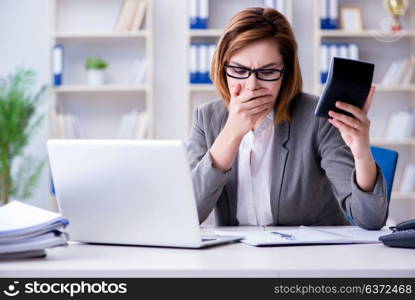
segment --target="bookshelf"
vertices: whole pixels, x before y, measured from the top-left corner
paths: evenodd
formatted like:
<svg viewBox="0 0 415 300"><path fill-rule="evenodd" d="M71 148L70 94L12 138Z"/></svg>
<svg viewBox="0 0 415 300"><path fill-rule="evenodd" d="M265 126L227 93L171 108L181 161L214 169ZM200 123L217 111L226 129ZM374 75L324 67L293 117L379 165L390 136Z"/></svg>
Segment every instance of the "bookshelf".
<svg viewBox="0 0 415 300"><path fill-rule="evenodd" d="M49 92L51 99L51 108L49 114L49 138L67 138L63 124L60 119L66 112L78 114L83 124L90 133L87 138L114 138L114 130L107 129L117 127L122 115L134 108L149 113L148 138L154 137L153 69L153 0L138 0L147 2L144 23L140 30L119 32L114 29L125 0L109 0L104 2L97 0L49 0L49 44L51 51L56 44L64 46L64 61L63 84L55 87L51 81ZM88 85L84 68L85 59L89 56L95 56L102 57L109 62L109 67L106 73L108 81L100 85ZM145 76L142 83L134 83L134 75L137 71L137 60L146 60Z"/></svg>
<svg viewBox="0 0 415 300"><path fill-rule="evenodd" d="M150 88L146 85L140 84L129 85L125 84L107 84L98 86L84 85L79 85L74 84L70 85L66 85L52 88L53 92L58 94L61 93L74 93L79 92L77 93L88 92L121 92L142 91L146 91Z"/></svg>
<svg viewBox="0 0 415 300"><path fill-rule="evenodd" d="M243 9L249 7L259 6L263 7L265 3L263 0L230 0L226 1L214 0L209 0L209 25L207 29L190 29L189 24L187 27L187 49L189 49L192 43L217 43L223 31L223 29L234 14ZM216 91L215 87L211 84L206 83L200 84L189 83L189 72L186 72L187 79L186 77L187 111L187 127L190 132L192 122L193 112L197 106L214 99L219 99L219 95ZM292 18L292 0L283 0L285 8L285 14L291 24ZM187 0L187 16L190 16L190 0ZM188 54L187 70L190 70L190 54Z"/></svg>
<svg viewBox="0 0 415 300"><path fill-rule="evenodd" d="M415 83L413 78L411 84L393 84L387 85L381 84L383 77L392 61L409 56L415 52L415 3L410 0L407 12L402 18L403 29L398 32L389 31L385 26L385 21L389 16L383 5L383 1L370 0L366 1L348 0L338 0L339 7L346 6L359 7L362 13L363 25L363 30L353 31L320 29L320 14L322 6L322 0L313 1L314 9L313 36L314 40L313 69L313 79L314 91L317 95L321 93L323 86L320 82L320 73L321 59L320 44L325 43L356 43L359 48L359 59L375 63L374 83L377 87L374 101L369 116L371 120L371 144L376 146L394 149L400 153L394 184L394 190L391 197L391 217L399 219L415 218L415 194L400 194L397 189L402 178L405 167L409 164L415 164L415 137L400 139L390 139L385 137L388 120L393 113L402 110L407 110L415 108ZM406 210L400 208L405 203ZM397 216L392 215L397 211L399 211Z"/></svg>
<svg viewBox="0 0 415 300"><path fill-rule="evenodd" d="M378 33L378 31L376 30L367 30L355 31L335 30L319 30L316 34L320 36L321 37L354 37L371 38L375 37ZM398 34L403 38L411 38L415 37L415 30L403 30ZM385 35L385 37L392 37L397 34L396 33L390 32L383 32L381 33Z"/></svg>
<svg viewBox="0 0 415 300"><path fill-rule="evenodd" d="M105 33L96 33L92 32L90 33L86 32L82 33L56 33L54 34L54 38L59 42L67 40L86 39L108 39L131 38L145 38L149 36L149 32L146 30L140 30L140 32L123 32L119 33L115 32ZM56 0L54 1L58 1L60 0Z"/></svg>
<svg viewBox="0 0 415 300"><path fill-rule="evenodd" d="M153 53L153 0L138 0L147 2L143 23L140 30L118 32L115 28L125 0L49 0L49 36L50 62L49 69L51 82L48 94L51 103L48 115L49 133L49 138L71 138L72 131L68 129L64 119L66 114L76 115L84 130L86 138L109 139L115 138L120 135L122 120L127 115L131 115L131 111L145 111L148 115L147 138L154 138L153 68L154 64ZM106 73L106 83L97 85L88 85L84 67L86 58L90 56L101 57L109 63L109 67ZM52 50L55 45L62 45L64 50L63 61L64 66L62 85L54 86L52 77ZM56 202L52 189L50 202L52 207L56 209ZM146 61L144 71L139 69L142 60ZM135 79L140 76L139 71L145 72L140 81Z"/></svg>

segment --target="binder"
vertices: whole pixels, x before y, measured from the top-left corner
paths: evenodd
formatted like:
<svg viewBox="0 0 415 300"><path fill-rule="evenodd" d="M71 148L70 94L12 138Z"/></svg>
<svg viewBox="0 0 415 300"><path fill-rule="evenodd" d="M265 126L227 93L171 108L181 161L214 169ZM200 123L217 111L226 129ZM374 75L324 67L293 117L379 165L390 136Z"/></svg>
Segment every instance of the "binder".
<svg viewBox="0 0 415 300"><path fill-rule="evenodd" d="M216 48L216 44L210 43L192 43L190 46L190 53L189 74L190 84L211 84L212 82L210 75L210 68L213 56Z"/></svg>
<svg viewBox="0 0 415 300"><path fill-rule="evenodd" d="M348 59L349 58L353 60L359 60L359 52L358 45L354 43L350 43L352 44L349 44L349 50L348 48L349 55Z"/></svg>
<svg viewBox="0 0 415 300"><path fill-rule="evenodd" d="M190 2L190 29L206 29L208 28L209 18L209 0L189 0Z"/></svg>
<svg viewBox="0 0 415 300"><path fill-rule="evenodd" d="M338 56L342 58L351 58L349 57L348 48L348 44L346 43L340 43L342 44L338 44Z"/></svg>
<svg viewBox="0 0 415 300"><path fill-rule="evenodd" d="M212 63L213 57L216 49L216 45L214 44L209 44L208 47L208 64L209 72L211 68L210 67ZM210 75L208 77L208 83L211 84L213 83ZM210 74L210 72L208 73Z"/></svg>
<svg viewBox="0 0 415 300"><path fill-rule="evenodd" d="M56 45L53 47L52 54L52 70L53 76L52 80L54 86L58 86L62 85L63 79L63 54L64 56L63 50L63 46L61 45Z"/></svg>
<svg viewBox="0 0 415 300"><path fill-rule="evenodd" d="M328 0L320 0L320 27L322 30L329 29L330 25L329 18L328 4Z"/></svg>
<svg viewBox="0 0 415 300"><path fill-rule="evenodd" d="M327 80L329 64L328 48L328 44L324 43L321 46L321 50L320 48L321 53L320 60L321 58L320 69L320 83L324 84Z"/></svg>
<svg viewBox="0 0 415 300"><path fill-rule="evenodd" d="M199 14L199 28L202 29L206 29L208 28L209 14L209 0L198 0L199 2L200 7Z"/></svg>
<svg viewBox="0 0 415 300"><path fill-rule="evenodd" d="M329 26L328 30L329 29L333 30L338 29L339 25L338 14L338 0L329 0L328 8L329 16L328 14Z"/></svg>
<svg viewBox="0 0 415 300"><path fill-rule="evenodd" d="M197 45L195 44L191 44L190 47L190 83L192 84L197 83Z"/></svg>
<svg viewBox="0 0 415 300"><path fill-rule="evenodd" d="M337 57L342 58L354 60L359 60L359 49L357 44L353 43L322 43L320 49L321 53L320 54L320 83L324 84L327 80L328 73L328 69L331 61L333 57Z"/></svg>
<svg viewBox="0 0 415 300"><path fill-rule="evenodd" d="M199 63L200 69L199 67L200 75L200 83L208 83L209 79L208 54L208 46L206 43L202 43L199 47Z"/></svg>
<svg viewBox="0 0 415 300"><path fill-rule="evenodd" d="M190 16L190 29L198 29L198 0L189 0L190 2L190 12L189 10Z"/></svg>
<svg viewBox="0 0 415 300"><path fill-rule="evenodd" d="M338 48L336 43L330 43L329 46L329 62L331 62L333 57L337 57L338 55Z"/></svg>

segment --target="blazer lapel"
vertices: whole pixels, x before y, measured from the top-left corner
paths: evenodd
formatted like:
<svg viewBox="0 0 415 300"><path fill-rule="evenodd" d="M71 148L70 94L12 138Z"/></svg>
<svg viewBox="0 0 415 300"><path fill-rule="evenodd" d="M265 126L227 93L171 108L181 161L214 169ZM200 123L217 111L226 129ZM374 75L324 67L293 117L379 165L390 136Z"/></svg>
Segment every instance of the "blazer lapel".
<svg viewBox="0 0 415 300"><path fill-rule="evenodd" d="M273 218L274 224L277 225L278 223L279 206L282 186L286 164L287 159L289 151L285 146L289 138L290 130L290 123L286 121L276 126L275 129L273 148L272 169L271 174L272 178L271 182L271 196L270 194L271 207Z"/></svg>
<svg viewBox="0 0 415 300"><path fill-rule="evenodd" d="M234 226L238 225L236 220L237 202L237 189L238 159L239 155L237 154L231 170L228 183L225 185L224 189L227 194L228 205L229 213L229 225ZM222 120L220 130L221 132L224 127L228 118L228 111L227 108Z"/></svg>

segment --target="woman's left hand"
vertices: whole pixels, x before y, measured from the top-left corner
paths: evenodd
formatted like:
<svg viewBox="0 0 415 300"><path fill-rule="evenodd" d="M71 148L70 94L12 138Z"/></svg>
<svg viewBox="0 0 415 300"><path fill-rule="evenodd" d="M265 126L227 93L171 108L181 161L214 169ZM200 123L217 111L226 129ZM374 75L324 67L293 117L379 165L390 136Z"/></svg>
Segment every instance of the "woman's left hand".
<svg viewBox="0 0 415 300"><path fill-rule="evenodd" d="M351 150L355 159L361 159L370 156L370 146L369 137L370 121L367 115L372 104L375 91L375 86L372 86L370 90L363 108L361 110L359 107L338 101L336 103L336 107L352 114L353 117L331 111L329 111L329 116L333 118L328 120L332 125L338 128L345 143Z"/></svg>

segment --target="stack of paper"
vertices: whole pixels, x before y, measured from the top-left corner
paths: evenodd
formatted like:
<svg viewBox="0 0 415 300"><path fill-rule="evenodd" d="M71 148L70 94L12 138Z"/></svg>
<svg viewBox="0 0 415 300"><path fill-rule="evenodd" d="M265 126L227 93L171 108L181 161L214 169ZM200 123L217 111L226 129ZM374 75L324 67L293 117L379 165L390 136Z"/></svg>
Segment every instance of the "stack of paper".
<svg viewBox="0 0 415 300"><path fill-rule="evenodd" d="M61 231L69 222L59 214L35 207L17 201L13 201L1 207L0 208L0 259L9 259L46 256L45 248L67 245L68 235Z"/></svg>

